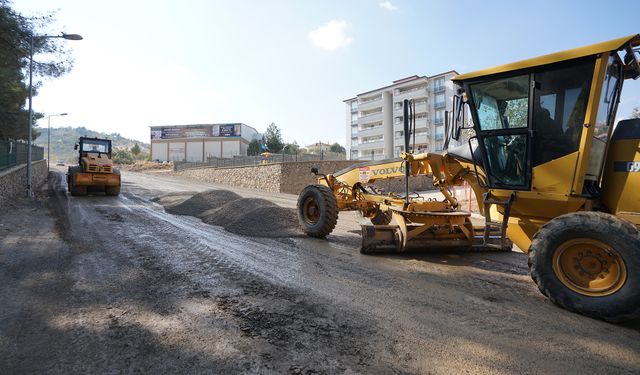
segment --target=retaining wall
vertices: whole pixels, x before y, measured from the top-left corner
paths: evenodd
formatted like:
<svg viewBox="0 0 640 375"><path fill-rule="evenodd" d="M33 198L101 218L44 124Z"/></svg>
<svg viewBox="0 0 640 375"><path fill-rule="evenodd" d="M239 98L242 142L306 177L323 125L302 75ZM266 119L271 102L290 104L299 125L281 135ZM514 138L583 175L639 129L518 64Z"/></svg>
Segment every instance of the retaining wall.
<svg viewBox="0 0 640 375"><path fill-rule="evenodd" d="M0 206L4 205L7 202L18 197L22 197L26 195L27 174L27 165L23 164L4 171L0 173ZM32 187L35 188L39 186L46 181L48 173L46 160L40 160L32 163Z"/></svg>
<svg viewBox="0 0 640 375"><path fill-rule="evenodd" d="M307 162L290 162L251 166L237 167L214 168L206 167L182 170L173 172L173 174L211 183L248 188L270 192L277 192L297 194L306 186L317 182L317 177L310 173L312 167L318 168L321 173L330 174L360 163L359 161L311 161ZM410 177L410 191L421 191L433 189L431 176ZM387 192L404 192L404 178L385 181L379 181L374 184Z"/></svg>
<svg viewBox="0 0 640 375"><path fill-rule="evenodd" d="M172 172L176 175L213 183L255 189L270 192L279 192L297 194L306 186L317 182L317 178L310 171L312 167L317 167L320 172L328 174L358 163L357 161L312 161L306 162L277 163L273 164L239 167L213 168L205 167Z"/></svg>

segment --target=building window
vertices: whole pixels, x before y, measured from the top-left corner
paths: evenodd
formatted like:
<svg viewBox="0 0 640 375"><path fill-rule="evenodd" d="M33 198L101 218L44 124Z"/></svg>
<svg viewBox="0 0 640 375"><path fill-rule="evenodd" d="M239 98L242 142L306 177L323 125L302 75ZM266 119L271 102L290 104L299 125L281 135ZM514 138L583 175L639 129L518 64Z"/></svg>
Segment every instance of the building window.
<svg viewBox="0 0 640 375"><path fill-rule="evenodd" d="M351 146L357 146L358 144L358 138L356 137L352 137L351 140Z"/></svg>
<svg viewBox="0 0 640 375"><path fill-rule="evenodd" d="M438 142L439 141L443 140L444 136L444 127L442 126L437 126L435 130L435 138Z"/></svg>
<svg viewBox="0 0 640 375"><path fill-rule="evenodd" d="M352 113L353 111L357 111L358 107L358 105L357 100L356 102L355 100L350 103L351 105L351 109Z"/></svg>
<svg viewBox="0 0 640 375"><path fill-rule="evenodd" d="M352 113L351 116L351 121L352 123L357 122L358 118L358 116L357 111L356 113Z"/></svg>
<svg viewBox="0 0 640 375"><path fill-rule="evenodd" d="M437 125L443 124L444 122L444 112L443 110L439 110L435 112L434 123Z"/></svg>
<svg viewBox="0 0 640 375"><path fill-rule="evenodd" d="M358 134L358 126L356 125L351 127L351 135L353 136Z"/></svg>
<svg viewBox="0 0 640 375"><path fill-rule="evenodd" d="M355 160L358 159L358 150L351 150L350 157L351 155L351 160Z"/></svg>
<svg viewBox="0 0 640 375"><path fill-rule="evenodd" d="M445 95L443 94L437 94L435 97L435 101L434 106L437 108L441 108L445 107Z"/></svg>
<svg viewBox="0 0 640 375"><path fill-rule="evenodd" d="M434 92L436 93L440 93L445 91L445 81L443 76L442 78L435 79L434 86Z"/></svg>

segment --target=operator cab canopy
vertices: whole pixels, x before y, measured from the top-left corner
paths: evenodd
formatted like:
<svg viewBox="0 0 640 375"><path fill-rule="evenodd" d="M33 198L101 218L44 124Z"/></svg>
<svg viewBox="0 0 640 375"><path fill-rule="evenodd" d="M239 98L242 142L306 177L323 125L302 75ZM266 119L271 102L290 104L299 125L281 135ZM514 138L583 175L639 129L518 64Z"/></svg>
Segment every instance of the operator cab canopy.
<svg viewBox="0 0 640 375"><path fill-rule="evenodd" d="M455 76L452 80L455 82L460 82L501 73L511 72L523 69L527 69L574 59L601 54L601 53L618 51L629 45L633 47L640 45L640 33L604 42L537 57L494 67L480 70Z"/></svg>
<svg viewBox="0 0 640 375"><path fill-rule="evenodd" d="M640 77L640 65L633 49L640 44L640 35L636 34L622 38L455 76L453 80L470 109L480 153L479 158L474 156L474 162L487 172L487 185L491 188L515 190L527 190L536 189L532 179L532 169L563 158L575 158L577 177L580 185L585 179L596 186L601 173L606 140L614 118L623 79ZM570 193L565 176L558 175L553 189ZM584 145L583 134L591 134L595 140ZM454 135L458 136L460 128L456 122L458 116L454 115ZM624 60L619 56L618 51L626 52ZM581 191L583 186L576 185L576 191ZM579 156L578 150L583 147L580 151L587 156ZM588 127L596 128L588 133Z"/></svg>

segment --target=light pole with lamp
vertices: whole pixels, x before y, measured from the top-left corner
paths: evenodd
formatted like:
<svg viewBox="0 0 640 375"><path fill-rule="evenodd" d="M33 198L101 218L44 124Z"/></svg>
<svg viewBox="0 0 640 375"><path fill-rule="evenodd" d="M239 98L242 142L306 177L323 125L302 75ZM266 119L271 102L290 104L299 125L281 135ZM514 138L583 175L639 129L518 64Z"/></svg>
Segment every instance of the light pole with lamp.
<svg viewBox="0 0 640 375"><path fill-rule="evenodd" d="M47 169L49 172L50 168L50 139L51 123L50 121L51 117L60 116L65 116L68 114L66 113L62 113L60 114L48 115L47 118L48 122L47 143Z"/></svg>
<svg viewBox="0 0 640 375"><path fill-rule="evenodd" d="M31 164L32 156L32 149L31 151L32 141L33 113L32 106L32 87L33 65L34 41L36 39L59 38L70 40L83 40L82 36L75 34L69 34L61 33L61 35L31 35L30 38L29 65L29 72L28 105L29 109L27 151L27 197L32 197L32 188L31 184L32 180L32 168Z"/></svg>

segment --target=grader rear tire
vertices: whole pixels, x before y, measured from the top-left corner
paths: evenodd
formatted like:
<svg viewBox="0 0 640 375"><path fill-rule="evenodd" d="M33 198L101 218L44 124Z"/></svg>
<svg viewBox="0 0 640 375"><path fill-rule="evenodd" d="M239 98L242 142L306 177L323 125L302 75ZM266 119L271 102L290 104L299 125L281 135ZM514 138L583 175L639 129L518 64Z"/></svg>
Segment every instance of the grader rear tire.
<svg viewBox="0 0 640 375"><path fill-rule="evenodd" d="M576 212L557 217L545 224L534 236L529 252L529 265L531 276L542 293L556 304L568 310L592 317L614 322L619 322L640 317L640 234L634 225L609 214L598 212Z"/></svg>
<svg viewBox="0 0 640 375"><path fill-rule="evenodd" d="M304 232L311 237L319 238L323 238L330 234L336 226L338 215L338 207L337 202L332 190L323 185L309 185L300 193L297 203L297 213L300 224Z"/></svg>

